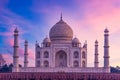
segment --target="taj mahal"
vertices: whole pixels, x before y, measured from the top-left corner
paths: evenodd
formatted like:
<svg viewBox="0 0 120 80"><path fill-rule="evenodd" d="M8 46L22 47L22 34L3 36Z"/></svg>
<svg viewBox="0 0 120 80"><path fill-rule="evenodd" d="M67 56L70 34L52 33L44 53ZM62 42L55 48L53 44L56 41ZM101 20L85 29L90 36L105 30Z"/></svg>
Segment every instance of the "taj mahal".
<svg viewBox="0 0 120 80"><path fill-rule="evenodd" d="M38 42L36 42L35 47L35 67L28 67L28 62L29 64L28 57L29 53L28 52L28 42L29 41L25 40L24 59L24 67L19 68L19 50L18 52L19 46L19 30L16 28L14 31L14 44L13 48L14 48L13 58L13 62L14 68L13 66L12 72L71 72L88 73L92 73L90 72L97 73L110 73L109 58L109 30L106 28L104 31L104 55L103 57L104 61L104 65L103 67L99 67L98 50L98 42L96 39L95 41L94 63L94 67L87 67L87 42L86 42L82 45L77 37L73 37L73 31L69 25L62 19L62 16L61 16L59 21L51 28L49 32L49 36L43 39L43 41L40 45Z"/></svg>

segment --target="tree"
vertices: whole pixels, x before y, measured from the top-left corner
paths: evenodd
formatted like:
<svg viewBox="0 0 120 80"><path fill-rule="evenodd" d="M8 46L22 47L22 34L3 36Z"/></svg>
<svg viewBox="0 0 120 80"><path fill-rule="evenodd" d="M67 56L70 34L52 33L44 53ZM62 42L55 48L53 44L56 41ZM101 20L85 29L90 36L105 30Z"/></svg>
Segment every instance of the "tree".
<svg viewBox="0 0 120 80"><path fill-rule="evenodd" d="M0 72L8 72L9 70L9 68L7 64L5 64L0 70Z"/></svg>
<svg viewBox="0 0 120 80"><path fill-rule="evenodd" d="M13 65L12 62L9 66L9 71L12 72Z"/></svg>
<svg viewBox="0 0 120 80"><path fill-rule="evenodd" d="M111 74L112 73L120 73L120 70L116 67L110 67Z"/></svg>
<svg viewBox="0 0 120 80"><path fill-rule="evenodd" d="M0 72L12 72L13 64L12 63L8 65L6 64L0 68ZM19 63L19 67L22 67L21 63L20 65Z"/></svg>

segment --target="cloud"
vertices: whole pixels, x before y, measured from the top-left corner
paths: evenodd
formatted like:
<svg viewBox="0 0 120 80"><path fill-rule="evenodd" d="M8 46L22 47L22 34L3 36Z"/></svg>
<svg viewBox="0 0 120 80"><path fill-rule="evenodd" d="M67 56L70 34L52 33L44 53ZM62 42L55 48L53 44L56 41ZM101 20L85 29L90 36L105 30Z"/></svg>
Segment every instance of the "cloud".
<svg viewBox="0 0 120 80"><path fill-rule="evenodd" d="M119 14L120 12L120 7L117 6L116 8L116 4L120 4L120 1L118 0L95 0L97 1L93 0L88 1L90 2L86 2L86 5L85 3L83 7L84 9L84 19L82 19L82 24L86 25L85 24L90 27L95 31L99 32L105 28L106 27L110 28L111 32L115 32L116 31L120 28L119 25L120 25L118 21L120 20ZM77 11L80 12L80 11L81 10ZM80 3L79 1L78 4Z"/></svg>
<svg viewBox="0 0 120 80"><path fill-rule="evenodd" d="M12 36L11 32L0 32L0 35L3 36Z"/></svg>
<svg viewBox="0 0 120 80"><path fill-rule="evenodd" d="M103 64L103 49L104 35L103 37L104 32L103 31L107 26L110 31L110 56L112 56L111 61L112 64L110 65L117 65L118 62L116 63L113 62L119 59L114 55L119 55L118 49L119 45L119 43L118 45L120 39L119 37L120 33L118 33L120 30L120 26L119 20L120 22L120 15L119 17L120 11L120 1L118 0L87 0L83 1L79 0L72 0L69 2L70 6L66 6L69 4L64 5L60 3L57 1L51 1L48 3L41 1L35 0L32 7L31 8L33 12L33 13L37 14L37 18L39 22L35 22L37 23L33 25L32 20L28 20L23 17L25 16L22 16L11 11L7 8L5 7L9 0L5 0L0 3L0 24L6 24L5 29L6 27L8 31L4 32L0 32L1 37L2 36L6 36L8 38L4 40L7 42L5 44L9 43L8 44L8 46L13 46L13 32L16 26L18 26L19 32L21 37L20 38L20 51L19 49L20 55L20 59L24 60L24 43L25 35L27 34L31 34L33 38L33 36L35 36L34 40L38 40L42 41L44 37L42 37L48 35L50 29L55 23L59 21L60 15L62 11L63 15L63 20L69 24L73 30L75 35L79 38L80 42L83 44L85 40L88 40L88 60L89 66L93 66L94 58L94 42L97 38L99 42L99 57L101 67ZM32 63L33 62L35 61L34 52L33 41L29 41L32 46L30 44L29 54L29 59ZM32 39L30 38L28 38L28 41ZM117 37L117 40L113 40L116 39ZM119 36L114 36L117 35Z"/></svg>
<svg viewBox="0 0 120 80"><path fill-rule="evenodd" d="M3 57L7 64L13 63L13 58L11 54L6 53L2 53Z"/></svg>
<svg viewBox="0 0 120 80"><path fill-rule="evenodd" d="M7 64L13 63L13 50L12 52L10 51L6 52L8 53L0 53L4 56L3 57L5 60ZM28 58L30 68L31 67L36 66L34 65L35 63L35 58L34 53L32 49L28 49L28 55L29 53ZM24 65L24 49L20 48L19 49L18 53L19 51L19 64ZM32 63L31 64L31 62L32 62Z"/></svg>

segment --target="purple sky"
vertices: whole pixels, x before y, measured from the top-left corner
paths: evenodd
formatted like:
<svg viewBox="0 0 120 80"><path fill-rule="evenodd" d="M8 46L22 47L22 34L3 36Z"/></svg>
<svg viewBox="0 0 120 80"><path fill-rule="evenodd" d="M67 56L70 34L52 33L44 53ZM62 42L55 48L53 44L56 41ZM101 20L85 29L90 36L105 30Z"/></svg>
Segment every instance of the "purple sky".
<svg viewBox="0 0 120 80"><path fill-rule="evenodd" d="M7 63L11 63L12 61L13 47L13 32L16 26L17 27L18 27L20 35L20 50L19 48L20 56L20 63L23 64L24 44L24 40L28 40L29 44L29 66L34 66L34 61L35 63L34 57L34 53L35 43L36 39L40 44L44 38L48 35L50 29L55 23L59 21L61 12L62 12L63 16L63 20L68 24L70 25L73 30L74 34L74 36L77 36L82 44L83 44L85 40L87 40L88 46L88 66L93 66L94 58L94 43L96 39L98 40L99 44L99 58L100 66L103 66L103 43L104 39L103 32L106 27L109 29L110 33L110 65L113 66L120 66L120 58L119 54L120 42L120 0L1 0L0 3L0 50L0 54L3 54L3 56L7 62Z"/></svg>

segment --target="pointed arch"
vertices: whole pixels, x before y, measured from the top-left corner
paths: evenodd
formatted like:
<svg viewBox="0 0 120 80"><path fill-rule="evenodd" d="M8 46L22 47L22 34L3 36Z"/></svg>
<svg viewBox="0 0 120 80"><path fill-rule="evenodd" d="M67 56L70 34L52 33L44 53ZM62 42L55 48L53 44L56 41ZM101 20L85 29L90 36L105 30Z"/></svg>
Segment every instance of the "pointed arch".
<svg viewBox="0 0 120 80"><path fill-rule="evenodd" d="M85 61L82 61L82 66L83 68L87 66L84 64L86 64Z"/></svg>
<svg viewBox="0 0 120 80"><path fill-rule="evenodd" d="M79 62L78 61L74 61L73 64L74 67L79 67Z"/></svg>
<svg viewBox="0 0 120 80"><path fill-rule="evenodd" d="M83 51L82 54L82 58L86 58L85 51Z"/></svg>
<svg viewBox="0 0 120 80"><path fill-rule="evenodd" d="M49 53L50 52L46 51L44 53L44 58L49 58Z"/></svg>
<svg viewBox="0 0 120 80"><path fill-rule="evenodd" d="M75 51L73 55L74 55L74 58L79 58L79 52L77 51Z"/></svg>
<svg viewBox="0 0 120 80"><path fill-rule="evenodd" d="M57 52L55 56L55 66L58 67L67 67L67 55L65 51L61 50Z"/></svg>
<svg viewBox="0 0 120 80"><path fill-rule="evenodd" d="M46 59L44 62L44 67L49 67L49 63Z"/></svg>

